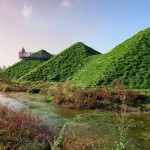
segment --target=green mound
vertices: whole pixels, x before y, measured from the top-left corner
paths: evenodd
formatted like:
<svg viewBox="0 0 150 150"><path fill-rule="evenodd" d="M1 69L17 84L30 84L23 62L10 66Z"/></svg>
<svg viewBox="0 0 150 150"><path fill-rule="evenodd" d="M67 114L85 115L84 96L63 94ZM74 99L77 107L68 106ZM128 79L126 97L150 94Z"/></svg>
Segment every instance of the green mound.
<svg viewBox="0 0 150 150"><path fill-rule="evenodd" d="M23 76L40 65L44 63L44 61L38 60L34 60L28 59L26 60L22 60L15 64L5 70L1 72L0 73L0 78L8 78L16 80ZM48 53L44 50L41 50L37 52L32 54L33 56L37 56L45 54L50 54Z"/></svg>
<svg viewBox="0 0 150 150"><path fill-rule="evenodd" d="M80 71L76 74L75 75L73 79L76 83L82 86L84 84L89 87L94 86L110 85L114 84L117 80L121 80L126 88L141 88L150 89L150 28L149 28L140 32L131 38L127 40L113 49L113 50L108 53L104 55L99 56L95 56L95 58L92 58L90 62Z"/></svg>
<svg viewBox="0 0 150 150"><path fill-rule="evenodd" d="M46 51L44 50L40 50L37 52L32 54L30 57L36 59L42 59L40 60L44 59L42 60L47 59L48 60L49 59L54 56L52 55Z"/></svg>
<svg viewBox="0 0 150 150"><path fill-rule="evenodd" d="M87 62L87 58L88 58L93 55L100 54L100 53L87 46L80 42L79 42L75 44L66 49L43 64L34 70L22 77L21 80L38 81L64 81L67 79L72 77L74 73L75 73L81 69L85 64Z"/></svg>

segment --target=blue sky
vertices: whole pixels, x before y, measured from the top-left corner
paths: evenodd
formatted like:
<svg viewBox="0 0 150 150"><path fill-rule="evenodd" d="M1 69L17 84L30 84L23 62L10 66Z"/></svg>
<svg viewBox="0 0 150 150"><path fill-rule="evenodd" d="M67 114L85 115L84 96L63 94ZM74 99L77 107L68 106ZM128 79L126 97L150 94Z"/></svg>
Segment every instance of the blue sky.
<svg viewBox="0 0 150 150"><path fill-rule="evenodd" d="M58 53L69 46L79 41L80 41L102 53L106 53L119 44L125 40L129 38L138 32L150 26L150 10L149 8L150 4L150 0L0 0L0 66L5 65L7 66L19 61L18 57L18 53L24 46L27 51L31 51L33 52L42 49L44 49L53 54L57 54Z"/></svg>

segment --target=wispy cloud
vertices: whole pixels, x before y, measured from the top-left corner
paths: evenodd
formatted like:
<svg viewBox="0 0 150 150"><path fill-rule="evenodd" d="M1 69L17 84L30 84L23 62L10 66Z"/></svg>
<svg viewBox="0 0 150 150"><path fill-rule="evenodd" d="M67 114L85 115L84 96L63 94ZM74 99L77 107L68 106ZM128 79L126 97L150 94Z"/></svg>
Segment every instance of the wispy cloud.
<svg viewBox="0 0 150 150"><path fill-rule="evenodd" d="M25 4L22 11L22 15L27 18L29 18L31 16L32 10L32 6L31 5L27 6Z"/></svg>
<svg viewBox="0 0 150 150"><path fill-rule="evenodd" d="M73 5L72 4L71 0L62 0L61 5L63 8L69 8Z"/></svg>

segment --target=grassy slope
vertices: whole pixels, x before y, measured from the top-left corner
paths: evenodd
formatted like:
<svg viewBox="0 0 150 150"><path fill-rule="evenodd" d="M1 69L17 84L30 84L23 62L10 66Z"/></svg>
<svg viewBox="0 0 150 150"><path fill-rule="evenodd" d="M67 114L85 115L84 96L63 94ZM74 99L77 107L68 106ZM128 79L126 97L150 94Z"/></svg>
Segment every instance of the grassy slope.
<svg viewBox="0 0 150 150"><path fill-rule="evenodd" d="M113 50L108 53L104 55L99 56L95 56L95 58L92 58L90 62L81 71L76 74L75 75L73 80L77 83L79 84L83 83L87 85L88 86L96 86L94 85L102 86L100 85L105 84L109 85L119 79L123 80L125 86L133 88L150 88L150 54L150 28L149 28L140 32L131 38L127 40L113 49Z"/></svg>
<svg viewBox="0 0 150 150"><path fill-rule="evenodd" d="M29 72L34 69L38 66L44 63L44 61L36 60L22 60L17 63L13 65L7 69L0 73L0 78L6 78L17 79ZM35 53L34 54L34 55L38 55L41 54L42 51L41 50Z"/></svg>
<svg viewBox="0 0 150 150"><path fill-rule="evenodd" d="M37 68L31 72L22 77L21 80L40 81L63 81L67 79L68 78L73 77L71 76L84 66L86 58L88 58L88 56L99 54L101 54L100 53L87 46L80 42L77 43L66 49L59 54L55 56L51 59L49 60L41 66Z"/></svg>
<svg viewBox="0 0 150 150"><path fill-rule="evenodd" d="M42 49L43 50L39 50L38 52L32 54L31 56L34 57L42 58L43 57L46 55L48 55L52 57L52 55L46 51Z"/></svg>

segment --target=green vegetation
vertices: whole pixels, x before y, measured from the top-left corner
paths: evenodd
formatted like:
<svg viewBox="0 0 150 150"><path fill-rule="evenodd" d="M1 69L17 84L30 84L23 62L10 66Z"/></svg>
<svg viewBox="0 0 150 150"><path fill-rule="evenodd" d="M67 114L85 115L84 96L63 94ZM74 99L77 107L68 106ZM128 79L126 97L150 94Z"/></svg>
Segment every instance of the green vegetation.
<svg viewBox="0 0 150 150"><path fill-rule="evenodd" d="M99 149L106 150L120 150L127 149L148 150L150 141L149 137L150 131L149 127L150 118L148 113L136 114L134 115L131 113L126 114L125 112L128 107L125 105L123 105L121 113L107 112L103 112L98 110L90 111L83 111L68 109L63 109L55 107L47 103L43 103L45 100L45 96L46 96L21 93L8 93L7 96L17 100L21 102L30 108L30 112L31 114L43 116L43 120L45 118L47 123L50 123L51 127L54 127L59 135L55 142L54 147L58 150L68 150L72 149L89 150L87 149L95 150ZM68 104L71 106L73 100L73 106L78 106L82 108L88 106L94 102L98 102L103 108L105 103L106 106L114 106L115 110L119 110L115 102L120 103L120 99L132 104L137 103L141 104L142 100L143 95L129 91L108 91L104 88L102 92L101 91L87 90L76 91L75 87L68 82L63 86L59 83L56 88L56 85L51 87L45 83L42 84L39 82L35 83L31 83L30 87L42 87L47 89L41 91L49 91L52 95L54 92L54 99L58 98L58 102L63 100L62 106ZM0 146L5 149L7 145L7 139L11 145L8 146L13 147L17 146L21 149L35 149L36 145L40 149L44 148L47 149L48 144L46 139L40 139L42 134L37 131L37 122L34 127L34 120L30 121L30 116L25 118L23 113L18 113L14 118L12 112L8 113L4 113L2 108L0 108L0 121L6 120L1 124L0 122L0 137ZM39 138L39 142L44 142L42 143L36 143L34 139L35 135ZM53 135L51 132L49 138L53 140ZM7 127L1 126L5 124L8 123ZM107 98L111 100L102 100ZM116 101L112 100L117 97ZM81 97L81 101L77 99ZM44 126L44 130L48 128ZM4 128L6 132L2 132ZM13 144L15 143L19 143L19 145ZM13 130L6 130L11 128ZM72 118L76 115L75 119ZM31 133L35 130L34 134ZM75 93L77 95L71 95ZM141 98L141 101L137 100ZM63 118L67 116L67 119ZM14 135L16 138L12 138ZM76 96L78 98L73 98ZM20 128L22 129L20 132ZM42 132L43 134L43 127Z"/></svg>
<svg viewBox="0 0 150 150"><path fill-rule="evenodd" d="M39 65L40 65L44 62L43 61L35 60L21 60L21 61L17 63L5 70L0 73L0 78L10 78L16 80L20 78L22 76L34 69Z"/></svg>
<svg viewBox="0 0 150 150"><path fill-rule="evenodd" d="M56 82L31 82L27 81L19 83L10 81L11 80L5 79L4 79L0 81L0 91L7 93L10 92L23 92L32 93L36 94L39 93L45 96L46 98L41 101L48 103L52 103L59 107L69 108L76 109L94 109L107 110L111 111L116 110L116 105L119 112L120 111L123 104L126 108L126 111L131 112L149 111L150 109L150 92L146 90L138 91L133 90L129 89L124 89L120 87L112 87L111 89L104 86L103 88L99 89L82 89L77 87L70 81L56 83Z"/></svg>
<svg viewBox="0 0 150 150"><path fill-rule="evenodd" d="M31 56L37 56L46 54L50 54L48 52L42 49L43 50L39 50L38 52L32 54Z"/></svg>
<svg viewBox="0 0 150 150"><path fill-rule="evenodd" d="M145 150L149 149L150 145L150 139L149 137L150 129L149 127L150 119L149 115L143 114L145 115L134 115L122 113L116 113L112 114L112 113L101 112L99 113L87 114L77 115L72 122L67 123L64 127L63 129L63 133L60 140L57 144L57 145L60 149L57 150L68 150L72 149L79 150L77 149L84 150L124 150L128 149L139 150Z"/></svg>
<svg viewBox="0 0 150 150"><path fill-rule="evenodd" d="M48 93L47 93L51 99L57 106L66 108L77 109L96 109L113 111L117 109L119 111L121 111L122 107L125 107L125 111L130 112L131 112L149 111L150 97L149 93L142 93L129 89L123 89L119 88L115 89L114 88L110 89L105 88L104 86L101 90L99 89L80 89L75 86L69 81L68 81L64 83L59 83L55 85L52 86L54 87L49 87L50 92Z"/></svg>
<svg viewBox="0 0 150 150"><path fill-rule="evenodd" d="M0 78L9 78L14 80L18 80L21 77L34 69L44 63L44 61L36 60L21 60L21 61L15 64L1 72L0 73ZM37 52L31 55L35 56L34 55L36 56L47 53L46 51L42 50L41 50Z"/></svg>
<svg viewBox="0 0 150 150"><path fill-rule="evenodd" d="M116 47L108 53L103 55L82 43L79 42L71 46L52 58L45 62L40 61L36 60L23 60L9 68L5 70L0 73L0 78L9 77L9 78L21 81L42 81L46 82L59 81L65 82L67 79L72 80L80 87L102 87L103 85L110 86L114 85L117 81L121 81L124 88L141 89L150 89L150 54L149 56L150 50L150 42L149 44L150 36L150 28L149 28L142 31L137 34ZM35 56L42 56L48 53L42 49L38 52L32 55Z"/></svg>
<svg viewBox="0 0 150 150"><path fill-rule="evenodd" d="M28 88L29 90L30 84L31 83L25 82L20 83L14 82L13 82L9 79L7 78L3 78L5 79L1 79L0 82L0 91L5 92L27 92Z"/></svg>
<svg viewBox="0 0 150 150"><path fill-rule="evenodd" d="M52 55L46 51L44 50L40 50L37 52L32 54L30 57L32 57L36 59L37 58L42 58L40 59L44 58L42 59L49 57L50 58L54 56Z"/></svg>
<svg viewBox="0 0 150 150"><path fill-rule="evenodd" d="M84 66L87 61L89 57L90 56L98 54L100 54L100 53L87 46L80 42L77 43L66 49L59 54L55 56L46 62L42 65L36 68L36 69L32 71L20 78L21 80L34 81L64 81L68 78L70 78L78 71Z"/></svg>
<svg viewBox="0 0 150 150"><path fill-rule="evenodd" d="M40 88L34 87L32 87L28 89L28 93L40 93Z"/></svg>
<svg viewBox="0 0 150 150"><path fill-rule="evenodd" d="M83 85L91 87L94 86L110 85L115 84L116 80L120 80L124 83L124 87L130 88L141 89L150 89L150 54L150 28L149 28L140 32L131 38L127 40L113 49L113 50L106 54L99 56L92 56L95 58L91 58L91 61L80 71L76 73L73 79L78 85L83 86Z"/></svg>

